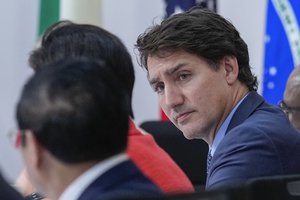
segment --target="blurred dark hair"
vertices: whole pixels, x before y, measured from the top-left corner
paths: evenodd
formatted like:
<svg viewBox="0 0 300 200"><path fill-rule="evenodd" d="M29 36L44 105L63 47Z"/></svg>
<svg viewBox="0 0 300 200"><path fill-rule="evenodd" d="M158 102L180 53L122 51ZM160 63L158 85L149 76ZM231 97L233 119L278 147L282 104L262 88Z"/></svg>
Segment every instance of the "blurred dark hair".
<svg viewBox="0 0 300 200"><path fill-rule="evenodd" d="M20 130L31 130L41 145L43 146L58 159L66 163L76 163L97 160L101 160L121 152L125 151L128 132L129 98L127 94L121 86L122 84L111 71L109 66L99 60L95 61L83 58L75 58L70 60L54 63L39 70L31 77L24 87L19 101L17 107L16 116L18 124Z"/></svg>
<svg viewBox="0 0 300 200"><path fill-rule="evenodd" d="M123 84L121 86L125 88L131 99L132 95L135 78L133 65L131 57L123 43L118 37L107 31L97 26L86 24L78 24L65 20L56 23L49 27L41 38L40 46L31 52L29 59L30 66L36 71L48 64L71 57L80 57L82 56L94 59L101 59L109 66ZM133 118L133 110L130 102L130 114Z"/></svg>

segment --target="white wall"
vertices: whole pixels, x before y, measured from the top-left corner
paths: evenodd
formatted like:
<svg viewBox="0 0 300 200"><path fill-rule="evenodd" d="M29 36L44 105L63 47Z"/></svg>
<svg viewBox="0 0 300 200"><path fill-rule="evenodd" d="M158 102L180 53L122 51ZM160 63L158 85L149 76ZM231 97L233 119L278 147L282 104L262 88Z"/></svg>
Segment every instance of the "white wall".
<svg viewBox="0 0 300 200"><path fill-rule="evenodd" d="M36 26L37 0L24 1L22 0L10 0L0 5L0 22L1 26L0 39L0 92L0 167L5 176L10 179L15 176L15 174L19 172L22 162L17 151L9 141L7 135L8 131L12 128L16 127L14 117L14 107L20 92L20 88L25 80L32 71L27 66L27 58L29 50L33 47L34 41L36 34Z"/></svg>
<svg viewBox="0 0 300 200"><path fill-rule="evenodd" d="M2 26L0 33L0 89L1 93L0 104L0 167L6 176L11 180L15 178L22 167L22 162L18 153L8 141L6 136L11 127L15 127L14 112L14 108L22 86L24 82L31 72L27 64L28 53L35 45L38 11L38 0L23 1L21 0L11 0L0 6L0 22ZM136 59L133 48L138 35L154 22L159 22L163 15L164 5L161 0L103 0L102 4L103 8L103 27L120 37L131 53L135 63ZM265 8L266 0L219 0L219 12L231 21L239 30L242 36L249 45L250 59L253 70L260 78L262 73L263 42L265 15ZM146 72L137 64L135 65L136 79L133 101L137 124L145 120L158 119L159 115L159 109L157 97L152 91L146 79Z"/></svg>

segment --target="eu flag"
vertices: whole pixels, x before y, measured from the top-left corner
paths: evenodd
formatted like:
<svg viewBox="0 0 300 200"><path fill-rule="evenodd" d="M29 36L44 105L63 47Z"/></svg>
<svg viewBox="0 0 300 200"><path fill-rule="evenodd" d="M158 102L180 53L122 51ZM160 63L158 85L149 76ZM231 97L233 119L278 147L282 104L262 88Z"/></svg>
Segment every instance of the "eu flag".
<svg viewBox="0 0 300 200"><path fill-rule="evenodd" d="M294 67L300 63L300 34L299 30L300 10L300 0L268 0L267 11L267 16L265 42L264 76L263 79L263 95L268 102L276 104L282 99L287 79Z"/></svg>

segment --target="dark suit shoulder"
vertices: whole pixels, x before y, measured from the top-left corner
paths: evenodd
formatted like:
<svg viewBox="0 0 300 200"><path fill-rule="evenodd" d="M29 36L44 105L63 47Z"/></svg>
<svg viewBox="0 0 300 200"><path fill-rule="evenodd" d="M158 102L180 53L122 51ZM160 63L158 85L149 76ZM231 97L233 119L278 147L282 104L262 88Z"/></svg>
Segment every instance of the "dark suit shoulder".
<svg viewBox="0 0 300 200"><path fill-rule="evenodd" d="M19 192L18 192L8 184L4 178L0 175L0 199L3 200L20 200L24 199Z"/></svg>
<svg viewBox="0 0 300 200"><path fill-rule="evenodd" d="M111 199L127 197L141 197L151 195L162 195L161 191L155 184L142 174L142 173L136 166L133 162L129 160L119 164L116 166L110 169L99 177L84 191L79 200L92 199Z"/></svg>
<svg viewBox="0 0 300 200"><path fill-rule="evenodd" d="M212 160L210 170L208 173L207 189L225 187L232 185L236 185L245 184L249 179L257 177L300 173L300 135L292 126L282 111L276 107L268 104L260 99L257 102L255 94L248 102L244 103L241 108L238 108L230 128L216 150ZM246 107L250 104L250 108ZM240 110L242 109L249 109L247 110Z"/></svg>

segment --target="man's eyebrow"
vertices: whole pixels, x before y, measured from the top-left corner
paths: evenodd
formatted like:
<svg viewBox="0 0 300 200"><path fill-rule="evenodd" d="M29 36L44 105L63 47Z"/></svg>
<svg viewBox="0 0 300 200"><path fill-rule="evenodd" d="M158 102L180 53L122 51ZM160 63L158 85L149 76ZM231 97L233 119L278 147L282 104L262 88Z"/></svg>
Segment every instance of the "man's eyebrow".
<svg viewBox="0 0 300 200"><path fill-rule="evenodd" d="M166 73L167 74L171 75L177 72L178 70L187 65L187 63L180 63L178 64L174 67L167 70Z"/></svg>
<svg viewBox="0 0 300 200"><path fill-rule="evenodd" d="M158 81L159 83L159 78L153 78L150 80L148 75L148 79L151 86L157 83Z"/></svg>
<svg viewBox="0 0 300 200"><path fill-rule="evenodd" d="M166 70L167 71L163 73L166 73L164 74L171 75L175 73L183 67L187 65L187 63L180 63L178 64L174 67L170 69ZM157 77L151 78L150 80L149 72L147 76L150 84L151 85L153 85L160 81L161 80Z"/></svg>

